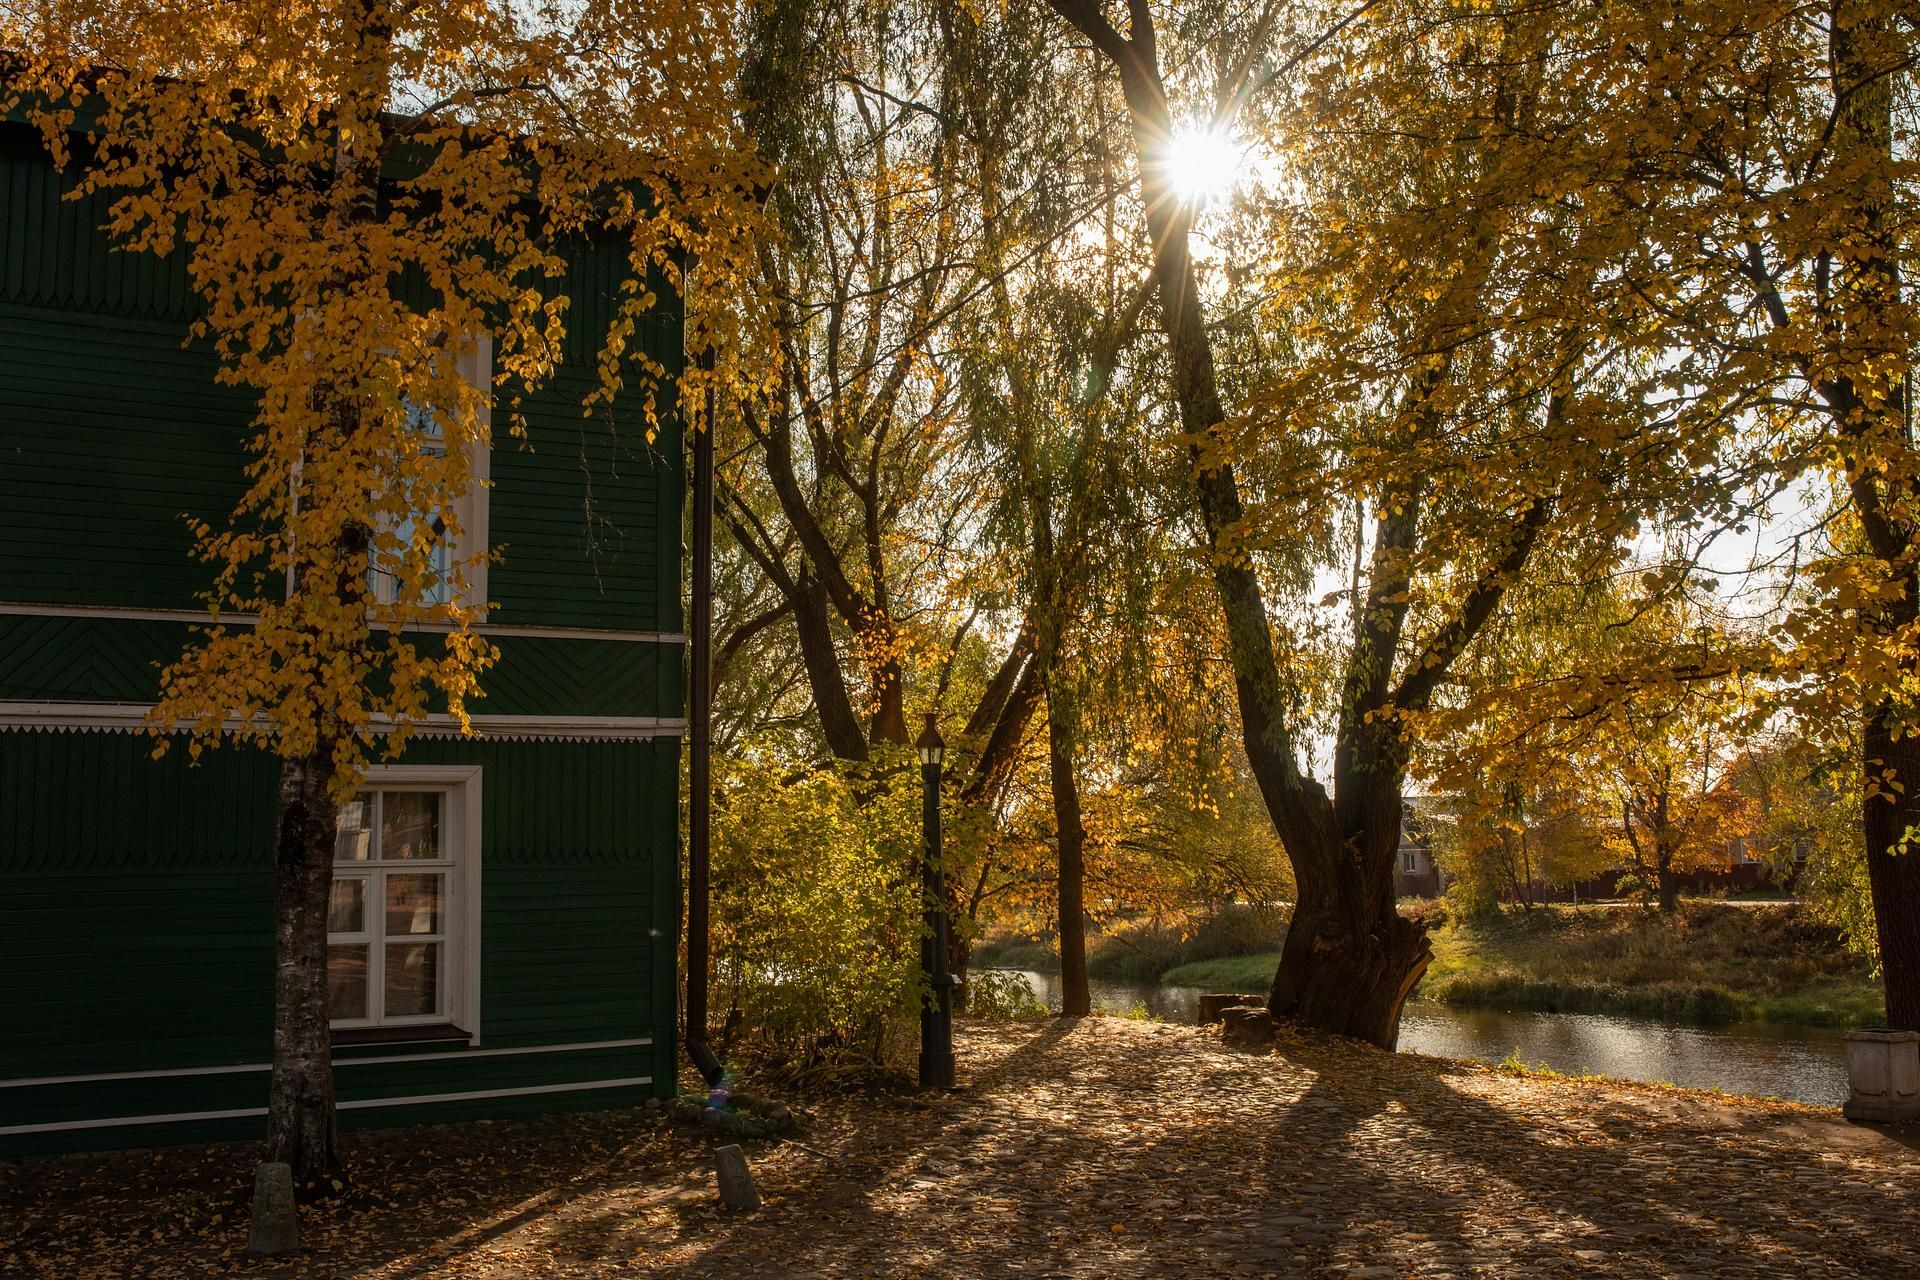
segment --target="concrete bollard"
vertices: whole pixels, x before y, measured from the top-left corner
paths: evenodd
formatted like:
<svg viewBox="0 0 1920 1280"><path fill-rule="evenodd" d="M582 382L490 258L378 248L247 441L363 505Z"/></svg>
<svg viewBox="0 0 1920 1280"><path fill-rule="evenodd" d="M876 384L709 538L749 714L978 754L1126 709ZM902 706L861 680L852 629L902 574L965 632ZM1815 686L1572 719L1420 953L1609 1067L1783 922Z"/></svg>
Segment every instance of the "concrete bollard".
<svg viewBox="0 0 1920 1280"><path fill-rule="evenodd" d="M272 1257L294 1252L298 1247L298 1222L294 1199L292 1172L289 1164L278 1162L263 1162L257 1166L252 1203L248 1252L255 1256Z"/></svg>
<svg viewBox="0 0 1920 1280"><path fill-rule="evenodd" d="M1920 1032L1868 1028L1846 1033L1850 1091L1842 1109L1846 1118L1857 1123L1898 1123L1920 1120Z"/></svg>
<svg viewBox="0 0 1920 1280"><path fill-rule="evenodd" d="M760 1207L760 1197L749 1170L743 1149L738 1144L716 1148L715 1153L720 1198L723 1204L732 1209L751 1211Z"/></svg>

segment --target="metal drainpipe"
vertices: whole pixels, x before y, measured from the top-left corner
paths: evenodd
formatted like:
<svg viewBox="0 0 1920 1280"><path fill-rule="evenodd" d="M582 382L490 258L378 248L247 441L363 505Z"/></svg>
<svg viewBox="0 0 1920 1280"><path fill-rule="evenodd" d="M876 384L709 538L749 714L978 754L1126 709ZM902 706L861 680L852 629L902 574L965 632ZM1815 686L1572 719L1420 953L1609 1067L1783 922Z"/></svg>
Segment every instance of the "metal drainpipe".
<svg viewBox="0 0 1920 1280"><path fill-rule="evenodd" d="M706 429L695 432L694 446L689 648L689 714L688 735L689 803L685 1013L684 1045L689 1058L710 1088L719 1085L724 1070L707 1040L710 955L710 864L712 559L714 483L714 393L710 385L706 393ZM710 373L714 367L714 354L710 347L700 356L701 368Z"/></svg>

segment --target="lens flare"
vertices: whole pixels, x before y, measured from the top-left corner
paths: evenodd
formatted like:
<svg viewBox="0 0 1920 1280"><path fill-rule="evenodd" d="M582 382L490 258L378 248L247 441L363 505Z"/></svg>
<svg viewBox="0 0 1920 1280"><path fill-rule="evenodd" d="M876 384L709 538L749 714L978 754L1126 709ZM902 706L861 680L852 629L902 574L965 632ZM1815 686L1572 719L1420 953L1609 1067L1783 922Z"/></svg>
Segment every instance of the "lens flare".
<svg viewBox="0 0 1920 1280"><path fill-rule="evenodd" d="M1162 161L1169 186L1179 200L1188 205L1203 207L1225 197L1241 178L1244 161L1244 148L1237 140L1210 124L1186 124L1175 128Z"/></svg>

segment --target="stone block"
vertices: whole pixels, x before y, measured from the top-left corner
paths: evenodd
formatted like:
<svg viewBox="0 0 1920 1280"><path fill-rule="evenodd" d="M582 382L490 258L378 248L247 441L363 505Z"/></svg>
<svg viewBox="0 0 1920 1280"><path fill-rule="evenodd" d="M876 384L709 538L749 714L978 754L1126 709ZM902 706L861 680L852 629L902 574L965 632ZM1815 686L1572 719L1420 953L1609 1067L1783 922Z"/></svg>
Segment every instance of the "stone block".
<svg viewBox="0 0 1920 1280"><path fill-rule="evenodd" d="M294 1199L292 1171L290 1165L280 1162L263 1162L257 1166L252 1202L248 1251L254 1256L272 1257L294 1252L298 1247L298 1222Z"/></svg>
<svg viewBox="0 0 1920 1280"><path fill-rule="evenodd" d="M757 1209L761 1202L750 1172L743 1149L737 1145L728 1145L717 1148L714 1153L716 1162L720 1198L723 1204L732 1209L750 1211Z"/></svg>
<svg viewBox="0 0 1920 1280"><path fill-rule="evenodd" d="M1867 1029L1847 1032L1846 1037L1850 1092L1843 1106L1843 1114L1851 1121L1870 1123L1899 1123L1920 1120L1920 1032Z"/></svg>
<svg viewBox="0 0 1920 1280"><path fill-rule="evenodd" d="M1264 1004L1264 997L1250 994L1205 993L1198 996L1198 1013L1197 1020L1199 1025L1209 1025L1221 1021L1222 1012L1227 1008L1258 1006Z"/></svg>

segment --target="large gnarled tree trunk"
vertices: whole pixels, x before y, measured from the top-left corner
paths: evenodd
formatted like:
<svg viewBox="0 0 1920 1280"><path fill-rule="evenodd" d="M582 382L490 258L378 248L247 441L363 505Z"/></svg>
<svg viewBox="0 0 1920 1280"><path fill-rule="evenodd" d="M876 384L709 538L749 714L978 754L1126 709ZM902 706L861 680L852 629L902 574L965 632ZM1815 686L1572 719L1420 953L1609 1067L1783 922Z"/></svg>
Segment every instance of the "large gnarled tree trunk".
<svg viewBox="0 0 1920 1280"><path fill-rule="evenodd" d="M1905 350L1886 346L1903 330L1900 311L1899 240L1894 226L1892 83L1903 61L1886 9L1860 0L1842 0L1830 25L1832 75L1838 108L1833 137L1836 171L1855 175L1848 189L1857 204L1851 222L1858 233L1841 296L1850 302L1839 318L1848 358L1819 388L1847 453L1850 493L1870 550L1889 574L1888 599L1866 619L1883 643L1900 646L1899 669L1911 680L1920 667L1911 636L1920 611L1920 567L1914 562L1920 534L1920 493L1909 409L1909 369ZM1862 710L1862 766L1869 784L1863 816L1867 868L1890 1028L1920 1031L1920 851L1909 834L1920 829L1920 742L1909 711L1877 697Z"/></svg>
<svg viewBox="0 0 1920 1280"><path fill-rule="evenodd" d="M1863 733L1864 763L1870 777L1877 775L1903 784L1903 789L1867 798L1864 814L1866 861L1884 984L1887 1025L1892 1029L1920 1031L1920 848L1911 843L1908 833L1920 828L1920 741L1893 708L1883 703L1869 711Z"/></svg>
<svg viewBox="0 0 1920 1280"><path fill-rule="evenodd" d="M1397 1042L1401 1007L1432 958L1422 925L1397 914L1392 866L1399 843L1406 756L1396 713L1424 710L1449 666L1484 625L1529 554L1551 511L1544 498L1525 501L1514 518L1511 543L1471 587L1451 618L1414 651L1397 687L1390 682L1406 610L1405 586L1420 513L1420 494L1413 488L1377 531L1372 580L1352 649L1336 753L1333 795L1302 771L1282 689L1269 617L1258 576L1239 546L1245 512L1232 462L1195 445L1192 452L1195 492L1232 655L1244 745L1253 775L1296 875L1297 901L1268 1003L1274 1015L1390 1048ZM1177 197L1155 157L1173 135L1172 114L1161 75L1150 8L1143 0L1128 0L1130 35L1124 37L1104 18L1098 0L1049 0L1116 69L1131 117L1155 280L1182 431L1193 442L1212 440L1226 420L1189 245L1191 210ZM1448 345L1436 342L1437 369L1415 391L1431 391L1443 375Z"/></svg>

